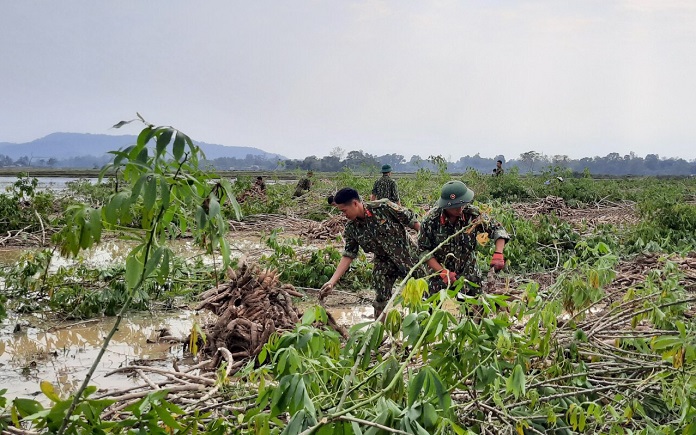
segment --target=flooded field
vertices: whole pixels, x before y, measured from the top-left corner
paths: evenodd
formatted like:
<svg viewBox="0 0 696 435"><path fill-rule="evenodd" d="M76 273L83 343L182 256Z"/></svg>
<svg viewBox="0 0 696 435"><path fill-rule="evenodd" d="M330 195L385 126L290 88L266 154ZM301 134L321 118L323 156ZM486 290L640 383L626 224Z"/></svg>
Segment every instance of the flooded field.
<svg viewBox="0 0 696 435"><path fill-rule="evenodd" d="M46 399L40 394L39 384L43 380L49 381L58 387L61 394L67 396L79 386L97 355L103 341L115 322L115 318L110 317L81 321L56 322L39 315L19 315L11 313L0 328L0 382L7 390L6 398L38 396L40 400ZM91 383L102 390L124 389L137 384L138 379L122 373L108 374L120 367L136 364L171 368L176 360L183 366L193 362L181 343L161 342L157 340L162 334L186 338L195 322L202 325L212 321L214 316L207 312L198 312L188 309L147 313L129 313L122 321L96 371ZM78 259L55 256L51 264L51 270L81 262L100 269L123 260L130 248L126 242L113 240L104 243L82 254ZM365 299L347 295L329 298L327 309L340 325L347 326L371 320L373 309ZM231 240L233 255L257 259L266 249L258 239L248 234L242 237L237 233ZM199 251L190 239L174 242L173 248L177 254L190 260L201 258L207 264L213 260ZM10 265L30 250L16 247L0 249L0 265ZM317 303L310 291L306 300L296 301L301 311Z"/></svg>
<svg viewBox="0 0 696 435"><path fill-rule="evenodd" d="M112 328L115 318L107 318L53 325L32 316L12 317L6 320L0 333L0 382L8 388L7 397L29 397L39 394L39 381L46 380L58 386L63 394L67 395L78 387L98 353L104 338ZM125 375L105 376L113 370L140 360L171 366L172 360L183 358L183 344L157 343L161 330L166 328L172 335L185 337L195 322L204 322L204 315L189 311L154 313L132 313L122 321L91 382L101 389L126 388L130 381Z"/></svg>
<svg viewBox="0 0 696 435"><path fill-rule="evenodd" d="M67 396L79 386L97 355L103 341L115 322L115 318L111 317L52 325L35 316L12 316L4 321L0 333L0 385L8 389L6 398L40 396L39 382L46 380L57 386L62 395ZM182 365L193 363L190 354L184 352L184 345L180 343L157 342L162 334L186 338L194 323L204 324L214 318L210 313L182 310L172 312L132 313L123 319L96 371L91 382L102 390L124 389L137 384L138 379L122 373L108 375L117 368L129 365L152 365L171 368L175 361ZM340 325L348 326L370 320L372 316L372 306L337 307L328 309Z"/></svg>

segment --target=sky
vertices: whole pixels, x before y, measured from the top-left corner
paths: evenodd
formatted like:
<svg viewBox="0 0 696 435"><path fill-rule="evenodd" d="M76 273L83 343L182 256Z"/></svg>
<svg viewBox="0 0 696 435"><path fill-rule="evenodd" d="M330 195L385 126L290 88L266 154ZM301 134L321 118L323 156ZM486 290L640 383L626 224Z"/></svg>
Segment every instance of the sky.
<svg viewBox="0 0 696 435"><path fill-rule="evenodd" d="M109 128L119 121L135 118L136 111L154 125L171 125L201 142L255 147L292 158L329 155L336 147L379 155L395 153L409 157L439 155L453 161L464 155L517 157L527 151L575 158L635 153L696 159L696 2L691 0L443 1L205 0L92 1L0 0L0 142L27 142L55 132L137 135L143 124L132 123L120 130Z"/></svg>

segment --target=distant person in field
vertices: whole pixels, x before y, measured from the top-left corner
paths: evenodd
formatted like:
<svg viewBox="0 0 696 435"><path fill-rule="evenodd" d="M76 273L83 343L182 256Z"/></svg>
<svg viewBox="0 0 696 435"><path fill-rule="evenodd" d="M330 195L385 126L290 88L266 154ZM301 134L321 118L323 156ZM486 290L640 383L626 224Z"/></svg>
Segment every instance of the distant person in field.
<svg viewBox="0 0 696 435"><path fill-rule="evenodd" d="M388 164L384 164L381 169L382 177L375 181L370 198L371 201L385 198L401 206L396 182L390 177L392 170L391 166Z"/></svg>
<svg viewBox="0 0 696 435"><path fill-rule="evenodd" d="M313 176L313 171L308 171L305 177L299 180L294 193L294 197L300 197L305 194L311 189L312 183L311 179Z"/></svg>
<svg viewBox="0 0 696 435"><path fill-rule="evenodd" d="M504 171L504 170L502 167L502 163L504 163L500 160L497 160L496 164L496 168L493 169L493 176L499 176L503 175Z"/></svg>
<svg viewBox="0 0 696 435"><path fill-rule="evenodd" d="M266 189L266 185L264 181L262 176L258 176L254 184L254 186L259 192L264 193L265 193Z"/></svg>

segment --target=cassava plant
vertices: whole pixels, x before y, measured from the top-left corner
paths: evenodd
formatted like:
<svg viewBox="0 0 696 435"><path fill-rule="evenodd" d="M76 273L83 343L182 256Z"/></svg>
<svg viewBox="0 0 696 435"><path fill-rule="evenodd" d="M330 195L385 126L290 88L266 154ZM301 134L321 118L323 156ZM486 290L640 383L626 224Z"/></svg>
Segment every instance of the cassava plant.
<svg viewBox="0 0 696 435"><path fill-rule="evenodd" d="M112 329L106 337L99 353L81 386L75 394L69 407L65 407L63 422L58 432L62 434L77 424L71 416L80 402L93 374L133 297L146 282L152 279L163 285L169 275L173 254L167 242L178 234L190 231L198 242L209 252L220 251L224 267L230 262L229 245L224 236L228 226L220 208L227 203L239 214L239 207L231 194L230 183L198 168L203 154L187 135L171 127L151 125L138 114L138 119L145 124L135 144L122 150L110 152L115 158L100 172L100 182L108 173L119 172L125 185L99 208L83 204L73 205L68 209L66 225L55 237L63 255L74 255L100 242L103 230L113 231L118 237L134 244L126 258L125 279L126 297ZM130 211L136 204L142 212L137 228L131 225ZM132 121L123 121L113 126L118 128Z"/></svg>

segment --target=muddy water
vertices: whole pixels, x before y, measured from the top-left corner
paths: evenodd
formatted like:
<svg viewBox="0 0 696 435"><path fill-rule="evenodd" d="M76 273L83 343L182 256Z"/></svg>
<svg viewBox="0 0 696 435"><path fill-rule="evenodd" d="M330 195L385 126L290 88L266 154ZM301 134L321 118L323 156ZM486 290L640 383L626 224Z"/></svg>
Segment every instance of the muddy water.
<svg viewBox="0 0 696 435"><path fill-rule="evenodd" d="M57 385L65 396L76 389L84 378L98 353L104 338L113 326L116 318L107 318L75 323L58 324L47 329L37 317L9 317L4 323L0 336L0 384L8 390L6 397L30 397L39 393L39 382L44 379ZM172 359L183 357L183 346L179 344L157 343L161 328L167 328L173 336L186 337L194 322L203 323L206 319L192 311L148 313L133 314L123 319L95 373L92 383L100 388L111 389L122 389L132 384L131 379L121 374L105 377L107 373L119 367L130 364L137 360L154 360L158 364L171 366ZM20 325L19 331L14 332L16 325Z"/></svg>
<svg viewBox="0 0 696 435"><path fill-rule="evenodd" d="M40 393L39 383L43 380L49 381L57 387L64 398L79 387L97 355L105 337L114 325L115 317L53 325L49 327L36 317L28 316L6 318L0 333L0 386L7 389L6 398L37 396L37 400L46 401ZM212 315L186 310L183 311L152 313L134 313L123 319L107 350L97 368L91 382L101 389L118 390L137 384L139 380L119 373L107 376L112 370L131 364L150 364L171 368L175 359L190 362L190 354L184 354L183 345L157 342L163 328L176 337L187 337L194 323L203 325L212 320ZM371 320L373 308L369 307L354 307L328 308L338 323L347 326ZM13 332L18 324L19 331Z"/></svg>
<svg viewBox="0 0 696 435"><path fill-rule="evenodd" d="M69 322L57 325L53 322L46 322L37 316L23 316L11 315L2 324L0 331L0 388L7 388L6 398L37 396L37 400L47 401L40 392L39 384L43 379L53 383L64 397L76 390L84 379L103 342L115 322L115 318L105 318L82 322ZM122 374L106 375L115 369L139 360L145 360L151 363L170 368L174 360L184 358L183 344L156 343L161 328L167 328L171 335L178 337L186 337L194 323L204 324L212 319L204 314L188 310L170 312L150 313L133 313L124 318L94 374L91 383L101 389L120 390L136 384L138 380ZM57 256L52 260L51 269L75 264L78 260L97 268L105 267L117 262L123 262L130 246L122 241L108 241L88 251L83 252L80 259L70 259ZM328 309L340 325L348 326L372 320L372 306L339 304L341 306ZM212 262L211 258L203 255L193 244L191 240L179 240L172 245L176 255L192 260L201 257L206 264ZM233 253L253 257L265 249L259 242L247 237L232 240ZM28 250L24 248L5 248L0 250L0 265L10 265ZM300 303L300 309L305 309L314 302L310 300ZM18 324L20 329L14 332Z"/></svg>

